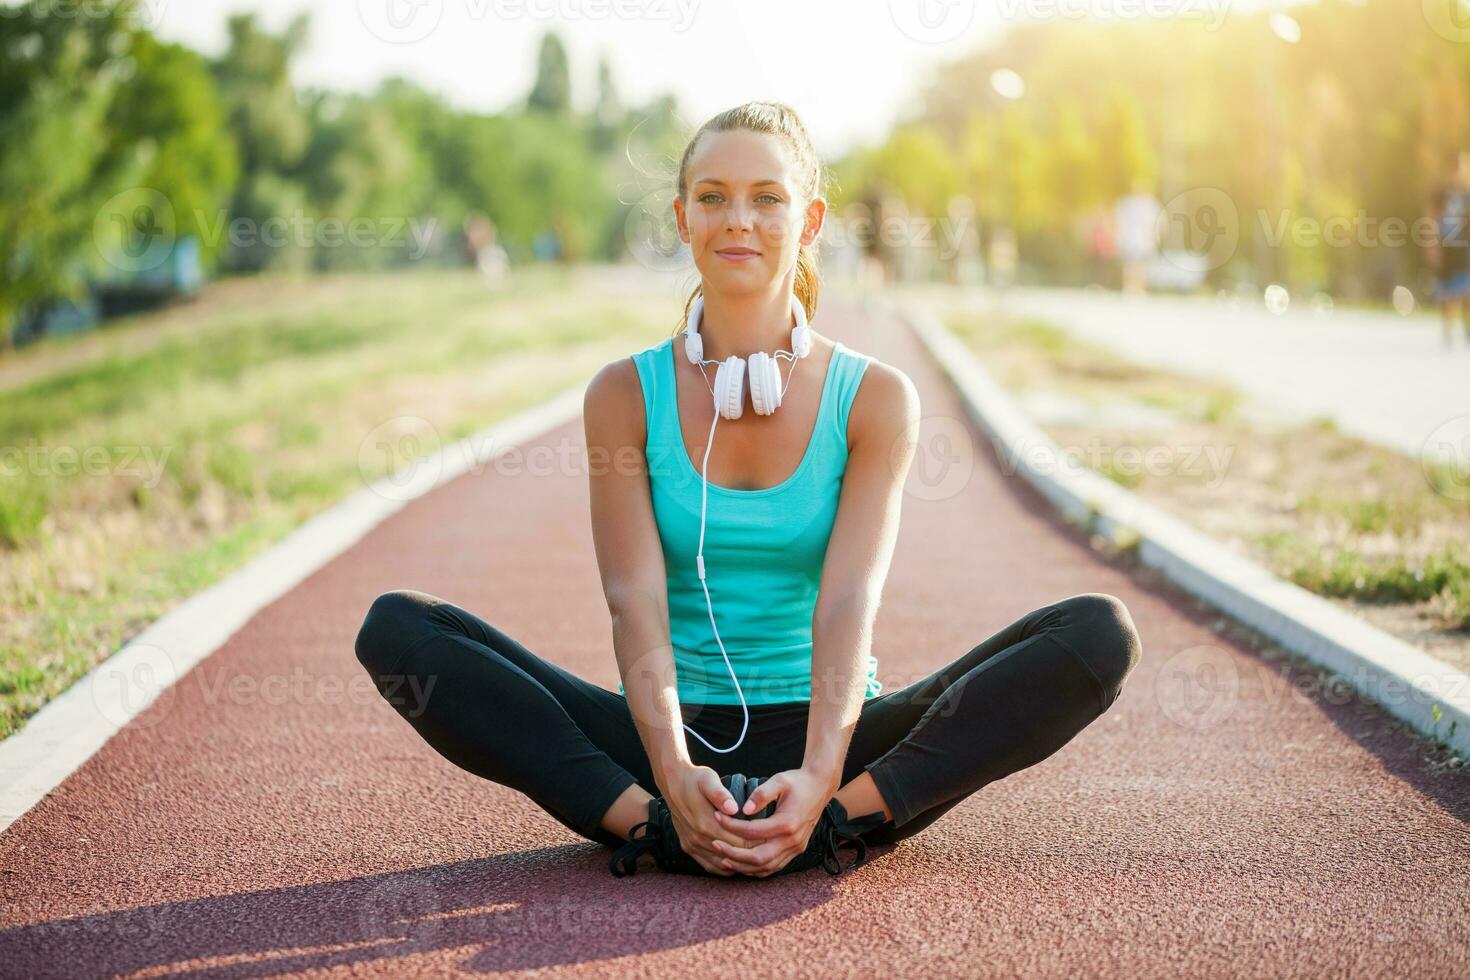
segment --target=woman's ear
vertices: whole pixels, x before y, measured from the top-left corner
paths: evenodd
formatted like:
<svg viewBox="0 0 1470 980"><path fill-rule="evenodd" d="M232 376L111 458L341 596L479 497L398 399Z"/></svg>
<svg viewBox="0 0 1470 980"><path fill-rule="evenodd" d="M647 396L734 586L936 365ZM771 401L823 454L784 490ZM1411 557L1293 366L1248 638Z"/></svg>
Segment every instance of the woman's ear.
<svg viewBox="0 0 1470 980"><path fill-rule="evenodd" d="M807 206L804 217L804 225L799 241L801 245L808 246L815 242L823 226L827 209L827 201L821 197L816 197Z"/></svg>
<svg viewBox="0 0 1470 980"><path fill-rule="evenodd" d="M676 219L676 223L679 236L682 242L686 244L692 244L687 225L687 217L685 213L682 199L676 196L673 200L673 207Z"/></svg>

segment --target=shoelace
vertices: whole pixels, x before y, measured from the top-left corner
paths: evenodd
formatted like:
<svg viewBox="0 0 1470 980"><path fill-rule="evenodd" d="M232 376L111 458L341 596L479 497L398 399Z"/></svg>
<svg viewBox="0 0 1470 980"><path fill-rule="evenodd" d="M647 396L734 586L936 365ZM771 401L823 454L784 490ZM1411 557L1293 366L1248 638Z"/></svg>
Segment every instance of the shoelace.
<svg viewBox="0 0 1470 980"><path fill-rule="evenodd" d="M857 868L866 861L867 845L860 835L884 822L883 813L879 811L857 818L838 817L838 805L835 800L827 803L824 816L814 832L823 869L831 876L840 875L843 871ZM858 854L853 863L844 867L839 850L845 845L850 845Z"/></svg>
<svg viewBox="0 0 1470 980"><path fill-rule="evenodd" d="M633 826L630 830L629 840L614 852L608 866L614 876L619 877L635 874L639 857L645 853L651 852L659 845L661 837L652 821L643 821Z"/></svg>

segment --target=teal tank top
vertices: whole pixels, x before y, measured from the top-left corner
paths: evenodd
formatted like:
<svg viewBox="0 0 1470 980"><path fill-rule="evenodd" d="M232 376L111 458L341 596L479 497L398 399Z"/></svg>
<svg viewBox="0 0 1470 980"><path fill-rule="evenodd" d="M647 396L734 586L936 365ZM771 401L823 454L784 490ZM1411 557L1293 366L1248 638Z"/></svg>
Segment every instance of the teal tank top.
<svg viewBox="0 0 1470 980"><path fill-rule="evenodd" d="M811 701L812 618L848 455L846 434L849 410L870 359L835 340L810 441L796 470L782 483L765 489L741 490L708 484L704 550L707 584L715 622L747 705ZM671 638L679 699L682 703L736 705L741 703L710 624L710 613L696 567L700 528L702 479L697 461L690 459L680 430L674 356L683 357L683 333L633 354L644 396L647 432L646 450L652 503L665 561ZM865 698L880 693L876 657L868 656ZM714 429L714 452L719 452L722 430L741 421L721 419Z"/></svg>

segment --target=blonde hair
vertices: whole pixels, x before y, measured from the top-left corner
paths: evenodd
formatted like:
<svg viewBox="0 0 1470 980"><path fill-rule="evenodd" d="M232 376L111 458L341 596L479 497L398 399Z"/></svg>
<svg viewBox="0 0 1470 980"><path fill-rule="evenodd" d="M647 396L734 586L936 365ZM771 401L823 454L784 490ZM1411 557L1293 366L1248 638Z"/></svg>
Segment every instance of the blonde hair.
<svg viewBox="0 0 1470 980"><path fill-rule="evenodd" d="M755 101L726 110L706 121L695 133L686 146L678 167L676 185L678 197L683 200L687 193L687 166L696 146L706 133L744 130L781 137L792 150L797 172L797 193L808 203L823 193L826 175L809 134L794 109L785 103ZM815 245L801 244L798 251L793 288L809 319L815 315L821 281ZM702 285L695 288L686 301L683 316L675 328L675 336L684 329L694 302L703 292Z"/></svg>

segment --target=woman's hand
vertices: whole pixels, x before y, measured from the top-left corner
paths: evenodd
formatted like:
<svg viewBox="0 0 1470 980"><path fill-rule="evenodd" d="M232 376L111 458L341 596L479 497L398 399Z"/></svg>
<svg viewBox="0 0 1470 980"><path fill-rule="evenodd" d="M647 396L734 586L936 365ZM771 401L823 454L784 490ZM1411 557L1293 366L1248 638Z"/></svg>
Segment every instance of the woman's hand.
<svg viewBox="0 0 1470 980"><path fill-rule="evenodd" d="M663 786L665 803L668 807L682 849L709 872L723 876L731 876L735 873L724 861L722 852L716 849L716 841L742 848L759 843L739 830L745 824L732 817L725 817L738 827L730 829L718 822L717 817L735 813L737 808L734 798L721 782L718 773L711 767L688 764L676 769Z"/></svg>
<svg viewBox="0 0 1470 980"><path fill-rule="evenodd" d="M713 845L723 858L723 866L753 877L764 877L778 872L794 858L804 852L820 815L837 790L840 773L834 778L803 768L779 772L760 784L747 802L744 812L757 814L773 800L777 801L777 809L771 817L746 821L719 811L714 815L722 827L743 836L759 838L754 847L733 846L721 840Z"/></svg>

